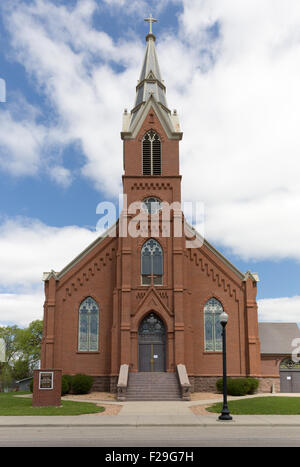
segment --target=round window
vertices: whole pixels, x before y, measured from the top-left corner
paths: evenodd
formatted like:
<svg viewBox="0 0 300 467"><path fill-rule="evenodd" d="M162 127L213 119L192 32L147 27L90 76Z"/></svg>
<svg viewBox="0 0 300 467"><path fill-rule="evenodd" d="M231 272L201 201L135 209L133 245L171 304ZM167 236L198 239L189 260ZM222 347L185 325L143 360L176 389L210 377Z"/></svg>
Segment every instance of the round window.
<svg viewBox="0 0 300 467"><path fill-rule="evenodd" d="M150 214L154 214L161 210L161 201L157 198L153 197L149 197L145 199L142 204L144 210L148 212Z"/></svg>

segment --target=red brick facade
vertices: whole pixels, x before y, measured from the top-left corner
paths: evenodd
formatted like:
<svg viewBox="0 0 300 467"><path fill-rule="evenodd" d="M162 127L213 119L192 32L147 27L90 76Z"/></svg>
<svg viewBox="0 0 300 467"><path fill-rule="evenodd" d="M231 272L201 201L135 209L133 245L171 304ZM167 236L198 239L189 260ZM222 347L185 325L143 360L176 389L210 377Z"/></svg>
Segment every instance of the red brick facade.
<svg viewBox="0 0 300 467"><path fill-rule="evenodd" d="M252 275L243 275L206 241L201 248L186 248L186 237L162 236L160 221L160 234L155 236L163 250L163 285L149 286L141 285L141 249L147 237L122 237L118 235L120 223L132 221L133 214L122 214L117 226L117 236L99 239L59 274L49 274L45 282L44 333L42 348L42 368L61 368L64 374L85 373L94 376L97 387L102 390L114 390L120 366L125 363L130 365L130 371L139 371L138 354L138 332L140 323L150 312L154 312L164 323L166 331L166 371L175 372L177 363L185 364L193 387L198 390L206 390L222 373L222 352L207 352L204 347L204 307L207 301L213 297L220 301L230 318L227 326L228 376L261 376L260 347L258 335L256 293L256 282ZM181 202L181 176L179 172L179 143L182 133L170 134L162 120L158 106L154 100L134 134L122 134L124 142L124 164L123 187L129 205L135 201L142 201L152 195L167 203ZM79 306L86 297L92 297L99 305L99 350L95 352L83 352L78 350L78 340ZM142 138L151 129L158 133L161 139L162 169L160 176L144 176L142 172ZM181 217L181 213L173 213L171 220L173 225L175 215Z"/></svg>
<svg viewBox="0 0 300 467"><path fill-rule="evenodd" d="M54 406L59 407L61 404L61 388L62 370L52 369L34 370L33 385L33 392L32 405L35 407L50 406ZM46 385L42 383L40 379L45 373L50 376L50 381L48 380Z"/></svg>
<svg viewBox="0 0 300 467"><path fill-rule="evenodd" d="M257 320L256 283L251 277L243 278L235 270L213 247L206 243L200 248L185 248L185 238L156 236L164 250L164 269L163 286L141 286L140 253L146 238L142 237L135 238L129 237L106 238L98 242L59 278L52 276L45 283L45 322L42 358L42 367L62 368L63 373L73 374L83 372L106 381L105 386L116 379L121 363L129 363L132 371L138 371L138 328L141 321L152 310L164 321L167 331L166 354L166 371L174 371L178 363L185 363L189 375L195 380L220 376L222 367L221 352L204 352L204 304L212 297L217 298L230 317L227 328L228 342L228 374L232 376L260 376L261 370ZM124 193L128 195L128 204L137 200L141 201L148 196L155 196L170 203L181 200L180 190L181 178L179 174L179 140L169 140L152 108L151 124L146 117L136 140L124 140L124 153L125 171L123 178ZM98 303L100 309L99 348L98 352L78 352L78 311L81 303L88 295ZM162 176L141 176L141 139L150 127L162 136Z"/></svg>

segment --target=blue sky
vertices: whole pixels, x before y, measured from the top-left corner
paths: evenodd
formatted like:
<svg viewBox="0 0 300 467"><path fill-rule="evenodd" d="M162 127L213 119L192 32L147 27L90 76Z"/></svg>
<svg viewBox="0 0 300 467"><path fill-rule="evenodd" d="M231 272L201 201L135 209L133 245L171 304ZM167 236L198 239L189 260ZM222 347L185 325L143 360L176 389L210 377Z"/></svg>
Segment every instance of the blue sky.
<svg viewBox="0 0 300 467"><path fill-rule="evenodd" d="M6 82L6 103L0 102L0 295L0 324L25 324L42 316L43 288L41 277L44 271L60 269L96 238L95 228L99 217L96 213L97 204L103 200L116 202L121 191L122 161L122 144L120 138L123 110L133 108L136 83L141 69L148 26L143 19L151 13L160 20L153 27L157 40L158 58L167 89L168 106L178 110L184 135L181 147L182 198L187 201L203 201L205 206L205 234L208 240L242 271L252 270L260 275L258 291L260 319L270 321L300 321L300 235L299 144L298 135L299 110L295 104L299 97L300 8L297 1L291 0L288 6L280 2L244 0L243 9L232 0L226 2L179 0L149 1L99 0L13 0L0 8L0 77Z"/></svg>

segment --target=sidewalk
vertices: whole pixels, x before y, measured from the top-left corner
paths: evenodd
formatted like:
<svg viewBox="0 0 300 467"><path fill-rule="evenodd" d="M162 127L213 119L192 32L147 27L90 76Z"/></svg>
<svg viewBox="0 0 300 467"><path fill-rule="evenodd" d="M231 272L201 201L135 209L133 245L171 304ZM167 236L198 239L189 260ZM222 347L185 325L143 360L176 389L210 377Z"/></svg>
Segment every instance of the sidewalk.
<svg viewBox="0 0 300 467"><path fill-rule="evenodd" d="M215 402L222 401L222 398L215 400L198 400L186 402L180 401L161 402L151 401L143 402L137 401L123 402L94 400L95 403L106 405L114 405L123 406L118 415L112 416L106 416L97 414L74 416L0 416L0 427L60 427L109 426L121 427L130 426L138 427L143 426L153 427L154 426L210 427L211 426L220 427L261 426L275 427L284 426L291 426L300 427L300 415L234 415L232 421L223 422L218 420L218 414L211 413L203 415L195 415L189 407L210 405ZM239 398L235 397L230 399L236 400Z"/></svg>

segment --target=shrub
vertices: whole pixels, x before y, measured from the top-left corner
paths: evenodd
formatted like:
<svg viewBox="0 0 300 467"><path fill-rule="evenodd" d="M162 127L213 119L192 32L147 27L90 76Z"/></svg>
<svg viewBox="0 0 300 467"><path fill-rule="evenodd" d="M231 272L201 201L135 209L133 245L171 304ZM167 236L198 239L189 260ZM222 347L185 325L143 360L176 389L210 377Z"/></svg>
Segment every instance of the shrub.
<svg viewBox="0 0 300 467"><path fill-rule="evenodd" d="M259 384L259 380L254 378L247 378L248 382L250 386L250 390L249 390L248 394L253 394L257 391Z"/></svg>
<svg viewBox="0 0 300 467"><path fill-rule="evenodd" d="M227 391L228 395L237 396L243 396L247 394L254 394L258 387L259 381L254 378L227 378ZM223 378L217 380L216 387L219 392L223 392Z"/></svg>
<svg viewBox="0 0 300 467"><path fill-rule="evenodd" d="M70 375L65 374L63 375L62 376L62 395L66 394L70 392L72 387L72 376ZM63 390L63 386L64 388L64 393Z"/></svg>
<svg viewBox="0 0 300 467"><path fill-rule="evenodd" d="M93 378L90 376L83 374L76 374L76 375L72 377L72 392L75 394L87 394L90 390L92 386L93 382Z"/></svg>
<svg viewBox="0 0 300 467"><path fill-rule="evenodd" d="M221 379L218 379L216 383L217 391L222 393L223 391L223 378L219 378Z"/></svg>
<svg viewBox="0 0 300 467"><path fill-rule="evenodd" d="M68 379L64 377L66 376L64 375L62 376L61 385L61 394L62 396L68 393L70 389L70 385Z"/></svg>
<svg viewBox="0 0 300 467"><path fill-rule="evenodd" d="M250 385L247 379L248 378L238 378L234 379L229 379L228 382L228 393L229 395L238 396L243 396L247 394L250 389Z"/></svg>

